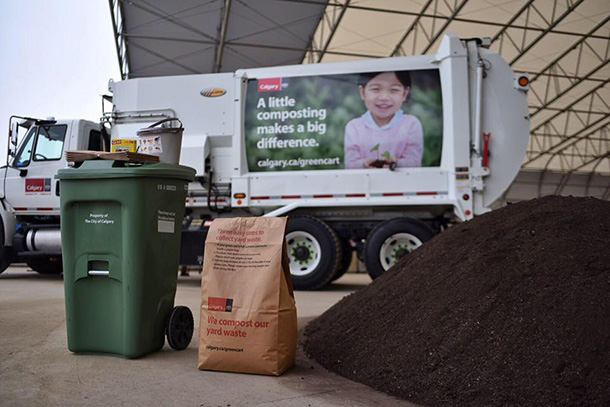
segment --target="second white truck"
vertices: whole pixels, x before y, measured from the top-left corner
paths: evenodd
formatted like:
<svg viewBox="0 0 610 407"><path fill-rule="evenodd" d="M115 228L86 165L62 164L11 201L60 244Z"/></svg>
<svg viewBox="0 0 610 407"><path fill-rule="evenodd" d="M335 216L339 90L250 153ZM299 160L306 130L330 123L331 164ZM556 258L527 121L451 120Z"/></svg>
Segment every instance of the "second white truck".
<svg viewBox="0 0 610 407"><path fill-rule="evenodd" d="M20 121L29 129L18 146L13 132L12 156L4 171L2 192L2 238L1 267L6 268L12 261L25 261L39 272L61 272L61 244L59 236L59 185L53 177L66 163L62 154L69 149L107 149L112 139L136 139L138 130L162 119L176 117L185 125L180 163L197 169L197 179L190 185L182 231L181 265L201 265L207 226L217 216L291 216L287 239L293 282L298 289L318 289L345 273L356 249L373 279L452 222L465 221L502 204L502 196L519 170L529 142L529 120L526 95L528 76L516 76L501 57L487 49L488 39L461 40L453 35L446 35L436 55L242 70L234 73L131 79L109 84L114 108L104 116L102 125L84 121Z"/></svg>

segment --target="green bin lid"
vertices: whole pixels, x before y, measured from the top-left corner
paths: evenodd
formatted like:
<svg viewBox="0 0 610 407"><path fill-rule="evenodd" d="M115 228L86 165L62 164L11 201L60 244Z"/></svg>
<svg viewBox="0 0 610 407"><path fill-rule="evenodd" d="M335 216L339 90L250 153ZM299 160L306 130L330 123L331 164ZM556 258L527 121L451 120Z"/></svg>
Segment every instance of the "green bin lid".
<svg viewBox="0 0 610 407"><path fill-rule="evenodd" d="M145 163L136 165L122 161L106 160L89 160L85 161L78 167L65 168L58 171L56 178L61 180L68 179L97 179L120 178L148 177L163 178L175 178L189 181L193 181L196 174L196 170L190 167L175 164L159 163Z"/></svg>

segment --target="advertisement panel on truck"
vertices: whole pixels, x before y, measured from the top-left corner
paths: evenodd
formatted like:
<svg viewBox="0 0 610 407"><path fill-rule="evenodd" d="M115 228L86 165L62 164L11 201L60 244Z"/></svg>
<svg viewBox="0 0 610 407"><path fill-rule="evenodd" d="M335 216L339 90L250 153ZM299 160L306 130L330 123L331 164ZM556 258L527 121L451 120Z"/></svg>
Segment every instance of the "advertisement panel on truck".
<svg viewBox="0 0 610 407"><path fill-rule="evenodd" d="M398 167L436 167L440 165L443 128L442 96L439 71L435 69L421 70L373 72L295 77L256 78L248 80L245 113L245 138L249 172L272 171L387 168L391 165Z"/></svg>

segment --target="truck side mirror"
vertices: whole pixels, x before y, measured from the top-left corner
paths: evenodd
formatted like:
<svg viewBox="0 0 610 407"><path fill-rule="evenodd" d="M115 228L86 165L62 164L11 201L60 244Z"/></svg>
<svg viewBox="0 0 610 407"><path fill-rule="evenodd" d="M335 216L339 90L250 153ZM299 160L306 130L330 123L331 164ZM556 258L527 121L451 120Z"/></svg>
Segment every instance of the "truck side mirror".
<svg viewBox="0 0 610 407"><path fill-rule="evenodd" d="M10 136L11 144L13 144L15 146L17 145L18 139L18 123L14 122L11 125L11 132Z"/></svg>
<svg viewBox="0 0 610 407"><path fill-rule="evenodd" d="M11 124L10 131L10 135L9 140L10 138L9 152L8 152L10 156L14 156L16 153L16 148L18 140L18 123L14 122L12 123Z"/></svg>

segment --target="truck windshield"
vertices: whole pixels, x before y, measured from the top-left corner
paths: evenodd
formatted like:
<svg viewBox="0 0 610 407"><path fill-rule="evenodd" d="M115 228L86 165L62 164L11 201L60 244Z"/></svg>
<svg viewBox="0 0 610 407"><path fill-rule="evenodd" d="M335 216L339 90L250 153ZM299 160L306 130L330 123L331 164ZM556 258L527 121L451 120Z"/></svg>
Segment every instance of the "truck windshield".
<svg viewBox="0 0 610 407"><path fill-rule="evenodd" d="M24 137L13 162L13 167L21 168L29 166L32 160L37 161L48 161L61 159L64 145L65 136L67 129L67 125L55 125L51 126L33 126Z"/></svg>
<svg viewBox="0 0 610 407"><path fill-rule="evenodd" d="M64 141L67 128L67 125L58 125L54 126L40 126L37 138L34 154L34 161L60 160L63 151Z"/></svg>
<svg viewBox="0 0 610 407"><path fill-rule="evenodd" d="M14 159L13 164L16 167L24 167L28 166L31 160L33 143L37 132L38 127L31 127L24 137L17 154Z"/></svg>

